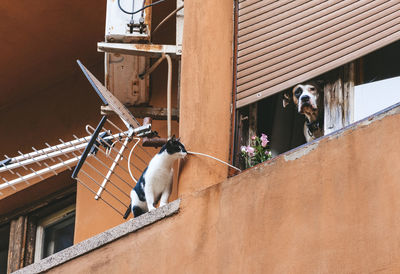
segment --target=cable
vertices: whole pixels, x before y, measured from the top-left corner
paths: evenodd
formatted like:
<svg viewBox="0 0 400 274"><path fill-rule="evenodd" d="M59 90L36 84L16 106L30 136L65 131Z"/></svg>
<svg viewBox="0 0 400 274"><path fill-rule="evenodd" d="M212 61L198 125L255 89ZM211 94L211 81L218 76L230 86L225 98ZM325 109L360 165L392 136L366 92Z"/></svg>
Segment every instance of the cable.
<svg viewBox="0 0 400 274"><path fill-rule="evenodd" d="M121 11L127 14L132 15L133 15L140 12L141 11L145 9L153 6L163 2L167 0L160 0L146 6L144 6L141 8L135 11L130 12L125 10L121 7L120 0L118 0L118 5Z"/></svg>
<svg viewBox="0 0 400 274"><path fill-rule="evenodd" d="M111 146L106 148L106 154L108 157L111 153L112 147L114 147L114 145L118 142L120 141L118 139L112 143Z"/></svg>
<svg viewBox="0 0 400 274"><path fill-rule="evenodd" d="M130 167L130 160L133 153L133 151L137 145L140 141L142 139L138 138L133 138L131 139L136 139L137 141L132 148L129 154L128 159L128 170L131 177L135 182L136 184L137 182L137 181L132 174Z"/></svg>
<svg viewBox="0 0 400 274"><path fill-rule="evenodd" d="M189 151L186 152L189 154L199 155L211 158L224 164L227 165L232 168L240 172L243 171L238 168L232 165L230 165L230 164L219 159L209 155L201 153Z"/></svg>
<svg viewBox="0 0 400 274"><path fill-rule="evenodd" d="M169 19L179 11L184 8L184 5L182 5L182 6L176 9L172 12L160 22L157 26L153 31L152 34L154 34L159 28L161 26Z"/></svg>

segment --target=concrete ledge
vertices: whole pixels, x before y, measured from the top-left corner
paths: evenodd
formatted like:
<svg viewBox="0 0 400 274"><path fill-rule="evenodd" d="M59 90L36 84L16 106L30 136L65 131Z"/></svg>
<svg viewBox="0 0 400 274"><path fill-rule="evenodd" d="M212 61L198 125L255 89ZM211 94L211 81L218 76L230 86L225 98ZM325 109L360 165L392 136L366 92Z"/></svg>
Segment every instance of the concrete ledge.
<svg viewBox="0 0 400 274"><path fill-rule="evenodd" d="M164 206L153 211L130 220L124 223L106 231L84 241L61 251L46 258L36 263L32 264L14 272L19 274L24 273L41 273L66 262L92 251L129 234L154 223L164 218L175 214L178 212L180 204L180 198Z"/></svg>
<svg viewBox="0 0 400 274"><path fill-rule="evenodd" d="M400 114L400 102L391 106L369 116L365 118L355 122L341 129L320 137L308 143L306 143L298 147L292 149L278 156L279 158L280 156L284 157L285 161L292 161L300 158L314 150L318 147L320 141L334 139L338 138L350 131L367 126L372 123L379 121L388 116ZM273 161L274 159L270 160Z"/></svg>

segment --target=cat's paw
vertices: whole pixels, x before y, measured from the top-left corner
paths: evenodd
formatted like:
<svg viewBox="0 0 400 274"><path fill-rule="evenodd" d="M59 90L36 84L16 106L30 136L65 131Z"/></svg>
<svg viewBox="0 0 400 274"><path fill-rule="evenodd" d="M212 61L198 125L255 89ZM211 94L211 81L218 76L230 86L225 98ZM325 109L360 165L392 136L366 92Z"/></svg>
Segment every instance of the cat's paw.
<svg viewBox="0 0 400 274"><path fill-rule="evenodd" d="M152 208L149 208L149 212L153 211L157 208L154 207L150 207Z"/></svg>

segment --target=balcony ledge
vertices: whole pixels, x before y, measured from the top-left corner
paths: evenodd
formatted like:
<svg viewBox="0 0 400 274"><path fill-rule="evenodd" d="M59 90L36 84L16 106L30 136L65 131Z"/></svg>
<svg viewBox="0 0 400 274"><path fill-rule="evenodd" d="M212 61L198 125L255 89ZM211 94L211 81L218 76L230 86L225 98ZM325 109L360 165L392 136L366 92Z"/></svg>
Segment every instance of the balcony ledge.
<svg viewBox="0 0 400 274"><path fill-rule="evenodd" d="M135 218L86 240L61 251L41 260L38 262L25 267L14 272L19 274L26 273L40 273L48 270L92 251L127 235L152 224L160 220L178 213L180 204L180 198L168 204L153 211Z"/></svg>

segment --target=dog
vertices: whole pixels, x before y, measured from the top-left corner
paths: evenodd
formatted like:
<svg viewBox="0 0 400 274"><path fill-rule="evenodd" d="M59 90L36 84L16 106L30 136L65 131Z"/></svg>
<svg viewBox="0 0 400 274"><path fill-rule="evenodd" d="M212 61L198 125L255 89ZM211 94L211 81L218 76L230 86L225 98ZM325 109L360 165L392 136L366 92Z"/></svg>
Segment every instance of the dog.
<svg viewBox="0 0 400 274"><path fill-rule="evenodd" d="M283 108L287 107L289 104L293 102L295 106L298 113L302 114L306 117L306 121L304 125L304 135L307 142L309 142L324 135L323 124L324 117L323 114L324 103L323 102L323 92L321 86L321 82L314 81L310 81L305 83L296 85L292 90L292 91L283 95Z"/></svg>

